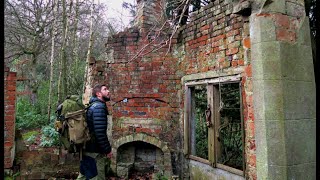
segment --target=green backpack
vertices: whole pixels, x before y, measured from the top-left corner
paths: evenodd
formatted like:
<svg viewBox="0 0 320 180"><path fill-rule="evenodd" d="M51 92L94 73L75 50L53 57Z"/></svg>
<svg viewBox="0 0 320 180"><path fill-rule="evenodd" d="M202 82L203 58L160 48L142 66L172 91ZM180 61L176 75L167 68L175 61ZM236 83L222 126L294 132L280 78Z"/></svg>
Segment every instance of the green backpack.
<svg viewBox="0 0 320 180"><path fill-rule="evenodd" d="M58 107L56 112L57 118L55 122L55 129L59 132L60 136L60 140L62 147L70 153L80 152L81 149L85 147L85 143L90 139L89 128L88 130L86 119L86 113L87 107L83 104L80 96L75 95L71 95L66 98Z"/></svg>

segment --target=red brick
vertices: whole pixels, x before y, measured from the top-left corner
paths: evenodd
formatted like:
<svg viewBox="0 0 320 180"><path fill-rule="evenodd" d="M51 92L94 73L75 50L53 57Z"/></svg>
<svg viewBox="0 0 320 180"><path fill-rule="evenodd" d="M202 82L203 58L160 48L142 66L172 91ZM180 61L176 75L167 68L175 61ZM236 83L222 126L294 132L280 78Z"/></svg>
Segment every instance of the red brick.
<svg viewBox="0 0 320 180"><path fill-rule="evenodd" d="M243 59L239 59L238 61L238 65L242 65L240 66L244 65L244 60Z"/></svg>
<svg viewBox="0 0 320 180"><path fill-rule="evenodd" d="M15 120L15 116L13 115L5 115L5 119L4 117L5 121L5 124L11 126L9 125L13 125Z"/></svg>
<svg viewBox="0 0 320 180"><path fill-rule="evenodd" d="M5 109L5 115L8 116L9 115L10 116L14 116L15 114L14 108L13 110L11 109L12 110Z"/></svg>
<svg viewBox="0 0 320 180"><path fill-rule="evenodd" d="M232 67L236 67L238 64L238 60L234 60L231 62L232 66Z"/></svg>
<svg viewBox="0 0 320 180"><path fill-rule="evenodd" d="M5 141L4 144L5 149L9 149L7 148L8 146L11 150L11 147L13 147L13 142L11 141ZM10 152L10 151L9 150L9 152ZM5 153L6 153L6 152L5 151Z"/></svg>
<svg viewBox="0 0 320 180"><path fill-rule="evenodd" d="M243 39L243 44L244 48L248 48L247 49L251 48L251 44L250 39L251 38L247 37Z"/></svg>
<svg viewBox="0 0 320 180"><path fill-rule="evenodd" d="M226 35L226 37L228 37L238 35L240 34L240 32L237 28L236 30L229 31Z"/></svg>
<svg viewBox="0 0 320 180"><path fill-rule="evenodd" d="M10 85L16 86L16 81L7 81L6 79L5 84L9 86Z"/></svg>
<svg viewBox="0 0 320 180"><path fill-rule="evenodd" d="M249 165L251 166L256 167L256 155L255 154L251 154L249 157L248 162Z"/></svg>
<svg viewBox="0 0 320 180"><path fill-rule="evenodd" d="M14 96L6 96L5 99L5 101L15 101L16 99L16 97Z"/></svg>
<svg viewBox="0 0 320 180"><path fill-rule="evenodd" d="M218 40L226 38L226 35L224 34L217 36L213 38L213 41L218 41Z"/></svg>
<svg viewBox="0 0 320 180"><path fill-rule="evenodd" d="M243 23L242 22L238 22L238 23L233 24L233 28L236 29L243 27Z"/></svg>
<svg viewBox="0 0 320 180"><path fill-rule="evenodd" d="M245 73L247 76L248 77L252 77L252 71L251 64L249 65L245 68Z"/></svg>
<svg viewBox="0 0 320 180"><path fill-rule="evenodd" d="M13 111L14 113L15 107L14 105L5 105L5 109L6 113L8 111ZM6 114L10 115L14 115L10 113L11 114L7 113Z"/></svg>
<svg viewBox="0 0 320 180"><path fill-rule="evenodd" d="M290 24L289 17L286 15L278 14L274 14L275 25L278 27L279 27L283 28L288 29L290 28Z"/></svg>
<svg viewBox="0 0 320 180"><path fill-rule="evenodd" d="M206 41L202 41L198 43L199 45L197 46L202 46L206 45Z"/></svg>
<svg viewBox="0 0 320 180"><path fill-rule="evenodd" d="M211 27L208 25L204 25L206 26L202 26L200 29L200 31L203 31L209 29Z"/></svg>
<svg viewBox="0 0 320 180"><path fill-rule="evenodd" d="M277 40L282 41L290 42L294 42L296 39L296 33L292 31L286 30L288 29L277 28L276 33Z"/></svg>
<svg viewBox="0 0 320 180"><path fill-rule="evenodd" d="M212 50L213 53L219 52L219 47L214 47Z"/></svg>
<svg viewBox="0 0 320 180"><path fill-rule="evenodd" d="M152 62L152 66L154 67L158 67L157 68L162 65L162 62Z"/></svg>
<svg viewBox="0 0 320 180"><path fill-rule="evenodd" d="M255 129L254 122L252 121L250 122L245 123L247 124L246 130L247 134L246 136L249 137L253 138L255 134Z"/></svg>
<svg viewBox="0 0 320 180"><path fill-rule="evenodd" d="M239 49L240 48L231 48L226 51L226 55L232 55L238 53Z"/></svg>
<svg viewBox="0 0 320 180"><path fill-rule="evenodd" d="M5 80L10 81L16 81L16 73L10 73L6 78L5 76Z"/></svg>
<svg viewBox="0 0 320 180"><path fill-rule="evenodd" d="M16 86L12 85L8 85L7 87L6 85L6 90L13 91L17 90L16 89Z"/></svg>

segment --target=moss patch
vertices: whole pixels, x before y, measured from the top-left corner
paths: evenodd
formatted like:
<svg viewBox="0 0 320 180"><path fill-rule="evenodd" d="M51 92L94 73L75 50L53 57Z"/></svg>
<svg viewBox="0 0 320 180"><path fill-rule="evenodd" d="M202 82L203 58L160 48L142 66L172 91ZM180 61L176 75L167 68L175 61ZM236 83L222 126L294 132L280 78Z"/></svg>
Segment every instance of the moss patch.
<svg viewBox="0 0 320 180"><path fill-rule="evenodd" d="M40 132L35 130L31 131L29 131L22 134L22 139L25 141L31 137L32 136L36 136L40 134Z"/></svg>

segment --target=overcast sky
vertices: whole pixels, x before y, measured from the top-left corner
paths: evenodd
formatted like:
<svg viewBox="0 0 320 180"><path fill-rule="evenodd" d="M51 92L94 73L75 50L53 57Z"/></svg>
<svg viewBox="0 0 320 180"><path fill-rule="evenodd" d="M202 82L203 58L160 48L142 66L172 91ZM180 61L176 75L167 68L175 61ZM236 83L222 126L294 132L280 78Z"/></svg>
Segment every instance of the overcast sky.
<svg viewBox="0 0 320 180"><path fill-rule="evenodd" d="M137 1L135 0L97 0L99 1L107 6L107 10L106 15L107 18L114 18L118 20L123 22L126 27L128 25L130 20L132 19L127 9L122 8L122 3L125 2L131 3L133 4Z"/></svg>

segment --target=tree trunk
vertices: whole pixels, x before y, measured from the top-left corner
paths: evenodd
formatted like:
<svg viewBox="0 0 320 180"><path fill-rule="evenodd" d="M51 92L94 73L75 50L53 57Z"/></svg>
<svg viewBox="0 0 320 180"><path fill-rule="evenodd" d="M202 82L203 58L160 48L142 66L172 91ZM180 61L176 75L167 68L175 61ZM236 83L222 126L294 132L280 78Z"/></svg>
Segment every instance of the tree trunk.
<svg viewBox="0 0 320 180"><path fill-rule="evenodd" d="M94 6L94 0L92 0L91 8L91 12L90 29L89 42L87 54L86 61L85 77L84 80L85 80L84 87L84 93L88 95L89 96L91 95L92 87L92 77L90 75L91 70L89 69L91 68L89 63L91 54L91 50L93 45L93 24L94 16L93 18ZM84 99L86 98L84 95L83 103L88 103L89 99Z"/></svg>
<svg viewBox="0 0 320 180"><path fill-rule="evenodd" d="M51 109L52 105L51 98L52 100L52 86L53 82L54 62L54 48L55 44L56 28L56 16L55 16L57 12L58 7L58 3L56 3L56 0L54 0L53 3L53 9L54 7L53 14L54 19L53 23L52 34L51 51L50 66L50 80L49 91L48 108L48 124L50 124Z"/></svg>
<svg viewBox="0 0 320 180"><path fill-rule="evenodd" d="M36 104L37 100L37 92L38 88L37 75L36 69L38 54L34 53L32 54L31 69L31 78L30 82L31 94L30 101L31 99L31 104L34 105Z"/></svg>
<svg viewBox="0 0 320 180"><path fill-rule="evenodd" d="M75 11L75 16L74 20L75 20L74 24L73 39L73 47L74 45L73 52L73 56L75 64L76 69L78 69L78 63L79 59L78 50L78 42L77 33L78 27L79 11L79 0L76 0Z"/></svg>
<svg viewBox="0 0 320 180"><path fill-rule="evenodd" d="M59 76L59 84L58 91L59 89L58 96L58 100L60 104L64 98L67 96L67 91L68 89L67 84L67 80L66 67L67 59L66 48L67 44L68 28L68 19L66 9L66 0L62 0L63 10L63 16L62 14L63 22L63 29L62 36L63 38L61 50L61 65L60 63L61 69ZM72 6L72 0L70 3L70 6Z"/></svg>

